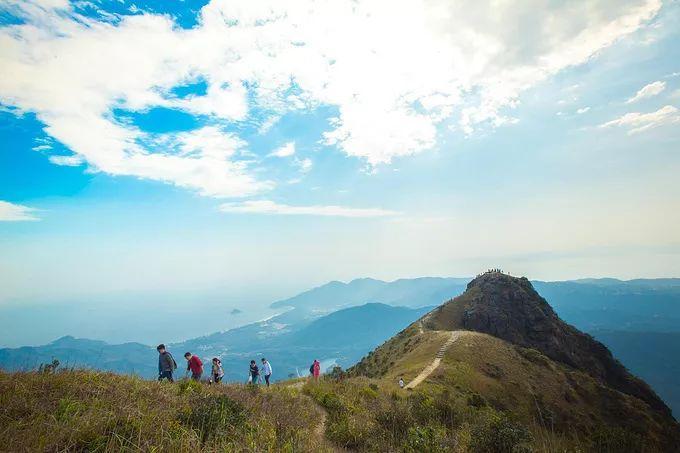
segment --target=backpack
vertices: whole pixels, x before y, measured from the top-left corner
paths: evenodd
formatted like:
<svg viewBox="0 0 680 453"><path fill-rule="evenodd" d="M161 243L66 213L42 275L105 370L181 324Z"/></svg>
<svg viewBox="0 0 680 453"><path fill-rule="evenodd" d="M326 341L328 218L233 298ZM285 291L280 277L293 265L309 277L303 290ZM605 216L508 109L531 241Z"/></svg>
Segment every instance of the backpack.
<svg viewBox="0 0 680 453"><path fill-rule="evenodd" d="M311 365L309 370L310 374L314 374L314 364Z"/></svg>
<svg viewBox="0 0 680 453"><path fill-rule="evenodd" d="M167 354L171 356L170 357L172 361L173 366L173 370L176 370L178 367L176 362L173 356L168 352Z"/></svg>

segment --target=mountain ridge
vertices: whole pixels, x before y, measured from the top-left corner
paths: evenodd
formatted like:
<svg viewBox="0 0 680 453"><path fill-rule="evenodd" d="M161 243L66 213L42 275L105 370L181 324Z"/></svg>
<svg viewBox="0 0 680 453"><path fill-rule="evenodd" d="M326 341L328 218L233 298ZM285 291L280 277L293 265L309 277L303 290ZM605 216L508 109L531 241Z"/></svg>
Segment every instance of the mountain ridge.
<svg viewBox="0 0 680 453"><path fill-rule="evenodd" d="M630 374L603 344L561 320L546 300L537 293L528 279L512 277L505 274L495 272L482 275L469 283L464 294L442 305L428 315L426 323L430 326L450 330L457 328L487 333L522 347L534 348L550 358L587 372L611 387L642 399L655 409L669 416L671 411L646 383Z"/></svg>
<svg viewBox="0 0 680 453"><path fill-rule="evenodd" d="M629 373L612 355L604 345L561 320L545 299L538 294L528 280L494 272L482 275L470 282L465 293L442 304L372 351L348 371L351 376L364 376L390 383L402 377L410 387L417 385L419 390L453 392L471 401L511 413L528 423L545 423L546 416L560 434L590 436L600 427L634 433L639 445L646 445L650 451L674 451L673 446L680 442L680 426L673 417L670 409L645 382Z"/></svg>

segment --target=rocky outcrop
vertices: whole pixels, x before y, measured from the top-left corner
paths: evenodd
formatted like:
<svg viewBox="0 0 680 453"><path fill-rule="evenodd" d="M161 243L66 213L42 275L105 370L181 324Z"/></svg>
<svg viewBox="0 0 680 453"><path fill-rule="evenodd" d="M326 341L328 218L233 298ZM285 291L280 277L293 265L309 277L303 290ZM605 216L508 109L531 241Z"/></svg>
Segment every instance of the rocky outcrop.
<svg viewBox="0 0 680 453"><path fill-rule="evenodd" d="M528 279L514 277L498 272L491 272L482 275L470 282L465 293L444 305L453 304L457 316L444 318L447 306L438 309L428 315L428 322L450 330L464 329L487 333L522 347L535 349L552 359L588 373L609 387L643 400L656 411L671 416L671 411L646 383L629 373L623 365L615 359L604 345L561 320L547 302L535 290Z"/></svg>

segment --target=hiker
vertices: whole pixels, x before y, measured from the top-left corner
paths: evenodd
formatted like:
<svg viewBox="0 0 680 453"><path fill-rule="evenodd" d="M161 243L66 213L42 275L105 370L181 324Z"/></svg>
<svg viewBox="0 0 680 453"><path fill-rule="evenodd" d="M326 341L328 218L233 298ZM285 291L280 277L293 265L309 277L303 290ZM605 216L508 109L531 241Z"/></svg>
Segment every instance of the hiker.
<svg viewBox="0 0 680 453"><path fill-rule="evenodd" d="M159 368L158 382L162 381L165 377L169 382L174 382L173 377L173 371L177 369L177 365L174 359L170 353L166 349L165 344L160 344L156 347L159 354L158 370Z"/></svg>
<svg viewBox="0 0 680 453"><path fill-rule="evenodd" d="M405 387L405 383L403 379L404 378L400 376L398 381L399 387L403 389Z"/></svg>
<svg viewBox="0 0 680 453"><path fill-rule="evenodd" d="M267 358L263 358L261 359L262 363L262 373L263 373L267 388L270 384L270 378L272 374L272 369L271 364L265 359Z"/></svg>
<svg viewBox="0 0 680 453"><path fill-rule="evenodd" d="M224 375L224 371L222 367L221 360L220 362L219 358L216 357L212 359L212 382L217 383L219 383L222 379Z"/></svg>
<svg viewBox="0 0 680 453"><path fill-rule="evenodd" d="M318 380L320 373L320 363L316 358L310 368L311 373L315 380Z"/></svg>
<svg viewBox="0 0 680 453"><path fill-rule="evenodd" d="M250 372L249 383L253 385L257 385L259 382L259 369L257 365L255 360L251 360L250 363L249 374Z"/></svg>
<svg viewBox="0 0 680 453"><path fill-rule="evenodd" d="M193 355L189 352L185 352L184 356L187 361L187 374L190 370L191 374L191 379L199 382L203 373L203 366L202 362L198 356Z"/></svg>

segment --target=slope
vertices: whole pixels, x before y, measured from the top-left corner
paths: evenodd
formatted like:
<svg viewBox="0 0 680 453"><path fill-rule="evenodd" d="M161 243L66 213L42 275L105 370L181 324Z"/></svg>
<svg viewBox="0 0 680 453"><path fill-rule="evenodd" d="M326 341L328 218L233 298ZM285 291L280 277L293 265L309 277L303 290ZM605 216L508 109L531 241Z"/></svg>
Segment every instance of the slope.
<svg viewBox="0 0 680 453"><path fill-rule="evenodd" d="M450 344L438 366L430 372L420 387L444 389L465 395L473 401L508 412L527 423L547 424L563 436L593 436L597 430L617 430L635 437L637 441L653 447L650 451L672 451L671 446L680 440L680 431L668 408L644 382L630 374L603 345L561 321L543 298L539 296L527 280L496 273L484 275L470 282L465 293L437 308L369 354L350 370L351 375L361 375L378 378L387 383L394 383L402 375L407 383L432 365L437 353L455 331L467 331L464 336Z"/></svg>

